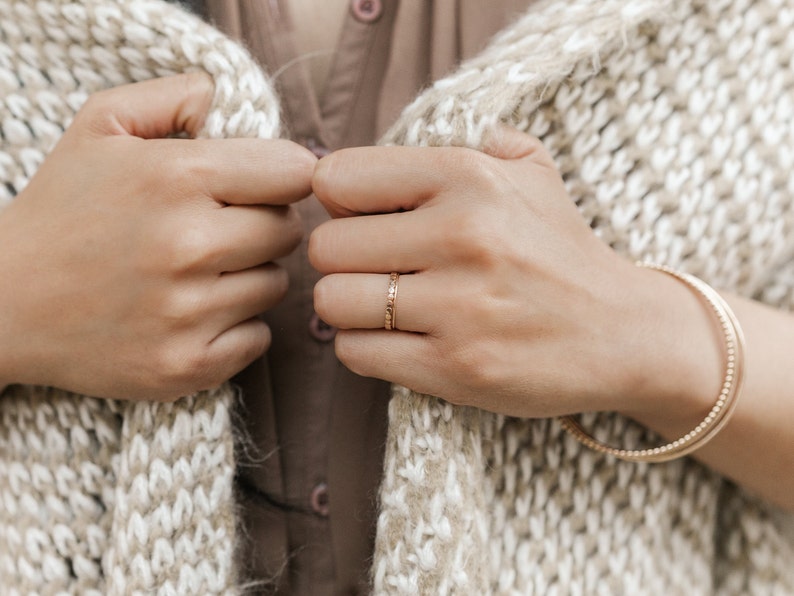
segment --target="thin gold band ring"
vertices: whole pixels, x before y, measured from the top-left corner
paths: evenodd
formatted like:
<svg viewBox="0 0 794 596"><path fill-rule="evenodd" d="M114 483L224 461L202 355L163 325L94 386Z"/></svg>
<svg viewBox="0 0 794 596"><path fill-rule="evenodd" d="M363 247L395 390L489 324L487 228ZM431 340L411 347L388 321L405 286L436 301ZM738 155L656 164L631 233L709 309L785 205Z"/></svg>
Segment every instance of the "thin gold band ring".
<svg viewBox="0 0 794 596"><path fill-rule="evenodd" d="M391 272L390 274L387 295L384 326L387 331L396 330L396 301L400 274L397 272Z"/></svg>

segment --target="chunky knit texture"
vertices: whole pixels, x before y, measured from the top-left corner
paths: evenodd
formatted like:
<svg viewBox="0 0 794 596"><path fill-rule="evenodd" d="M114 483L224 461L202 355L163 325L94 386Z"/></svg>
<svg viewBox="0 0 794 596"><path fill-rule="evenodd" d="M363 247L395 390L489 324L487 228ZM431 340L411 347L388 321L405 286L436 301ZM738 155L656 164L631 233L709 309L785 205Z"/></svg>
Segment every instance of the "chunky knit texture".
<svg viewBox="0 0 794 596"><path fill-rule="evenodd" d="M499 120L541 136L556 159L572 197L602 239L630 258L646 258L688 271L715 285L794 310L794 68L794 0L560 0L541 4L499 36L484 53L419 97L385 138L395 144L480 146ZM377 594L794 594L794 547L780 531L782 517L690 460L655 465L622 463L588 451L562 433L556 421L525 421L458 407L398 388L392 404L373 577ZM0 588L7 593L188 594L233 593L239 589L234 563L233 444L229 387L166 404L103 401L51 389L13 386L0 397ZM0 200L8 201L23 188L90 92L113 85L202 67L216 78L217 91L204 136L272 136L278 129L276 101L269 85L242 50L199 21L155 0L0 0ZM599 438L633 446L652 438L627 420L604 415L587 419Z"/></svg>
<svg viewBox="0 0 794 596"><path fill-rule="evenodd" d="M44 388L12 386L0 397L0 594L215 594L236 592L237 579L234 564L236 521L232 488L235 468L230 406L234 395L228 386L169 404L105 401ZM176 8L155 0L0 1L0 205L22 190L90 93L111 86L197 69L208 71L215 79L215 95L201 137L274 137L279 131L278 105L270 85L245 51L215 30Z"/></svg>
<svg viewBox="0 0 794 596"><path fill-rule="evenodd" d="M504 121L540 137L554 156L572 198L600 237L627 257L663 263L691 273L716 286L794 310L794 128L794 3L780 0L598 0L574 2L563 0L543 3L496 38L487 50L416 99L385 138L395 144L480 146L497 122ZM794 548L764 506L690 460L651 465L630 464L591 452L565 435L556 421L514 419L466 409L400 390L393 401L373 574L376 594L794 594ZM586 421L600 439L632 447L654 439L626 420L604 414Z"/></svg>

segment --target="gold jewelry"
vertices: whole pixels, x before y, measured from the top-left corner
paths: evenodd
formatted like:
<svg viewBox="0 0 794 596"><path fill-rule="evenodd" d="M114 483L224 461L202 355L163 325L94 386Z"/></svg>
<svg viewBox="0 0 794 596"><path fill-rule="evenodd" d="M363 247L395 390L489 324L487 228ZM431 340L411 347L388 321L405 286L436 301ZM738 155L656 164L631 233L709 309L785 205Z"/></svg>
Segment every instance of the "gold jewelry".
<svg viewBox="0 0 794 596"><path fill-rule="evenodd" d="M716 402L704 420L690 432L674 441L654 448L631 450L616 448L599 441L586 432L574 416L563 416L560 420L564 429L589 448L599 452L612 455L619 459L636 462L663 462L687 455L706 444L724 427L735 410L743 381L744 369L744 337L739 323L732 310L726 302L716 291L703 281L693 276L662 265L638 261L637 266L653 269L667 274L684 283L701 296L713 310L718 320L724 337L725 369L722 388Z"/></svg>
<svg viewBox="0 0 794 596"><path fill-rule="evenodd" d="M396 330L396 301L400 274L397 272L390 272L385 315L385 322L384 326L386 330Z"/></svg>

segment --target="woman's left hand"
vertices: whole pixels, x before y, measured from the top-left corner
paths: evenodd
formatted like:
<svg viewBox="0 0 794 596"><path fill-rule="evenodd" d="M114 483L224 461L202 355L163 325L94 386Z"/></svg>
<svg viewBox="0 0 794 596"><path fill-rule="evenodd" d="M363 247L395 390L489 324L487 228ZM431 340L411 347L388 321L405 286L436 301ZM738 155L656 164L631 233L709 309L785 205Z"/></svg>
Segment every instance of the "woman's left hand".
<svg viewBox="0 0 794 596"><path fill-rule="evenodd" d="M310 259L325 276L315 287L315 310L328 322L341 328L335 344L340 360L357 373L385 379L460 404L523 417L542 417L585 411L614 410L627 414L672 441L692 429L712 408L724 376L722 338L712 312L687 286L667 275L632 265L596 238L572 204L548 154L536 139L507 130L483 153L457 148L367 148L339 151L318 161L312 187L335 219L317 228L310 240ZM794 315L726 294L746 336L746 376L742 397L730 422L714 440L694 454L699 460L772 502L794 512L794 434L792 430L794 371L790 364L794 334ZM401 272L396 303L398 332L383 330L389 272Z"/></svg>
<svg viewBox="0 0 794 596"><path fill-rule="evenodd" d="M714 344L708 318L691 295L661 274L637 268L610 249L593 234L569 198L554 163L537 138L505 129L484 153L462 148L367 147L339 151L319 160L312 183L315 194L334 218L317 228L310 238L310 262L325 276L315 287L315 309L326 322L339 328L335 347L339 359L355 373L381 378L461 404L512 415L538 417L593 410L628 410L641 389L658 397L664 378L647 379L648 371L662 372L670 360L658 360L661 343L647 341L664 326L677 324L649 314L660 286L685 300L698 323L688 330L706 333L700 348L713 353L713 370L700 371L709 391L720 376L718 344ZM384 330L387 290L391 271L401 272L396 303L396 331Z"/></svg>

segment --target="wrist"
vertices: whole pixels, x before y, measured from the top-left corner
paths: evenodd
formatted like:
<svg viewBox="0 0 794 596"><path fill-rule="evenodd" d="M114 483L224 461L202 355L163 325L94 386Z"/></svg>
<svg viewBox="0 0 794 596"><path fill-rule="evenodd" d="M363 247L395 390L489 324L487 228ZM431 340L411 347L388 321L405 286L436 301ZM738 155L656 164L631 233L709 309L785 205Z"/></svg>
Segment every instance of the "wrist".
<svg viewBox="0 0 794 596"><path fill-rule="evenodd" d="M670 276L658 271L632 266L629 314L626 320L631 329L622 357L628 366L621 368L620 390L621 404L617 410L665 436L675 436L688 430L705 416L714 404L720 391L724 369L722 350L723 339L711 309L692 289Z"/></svg>

